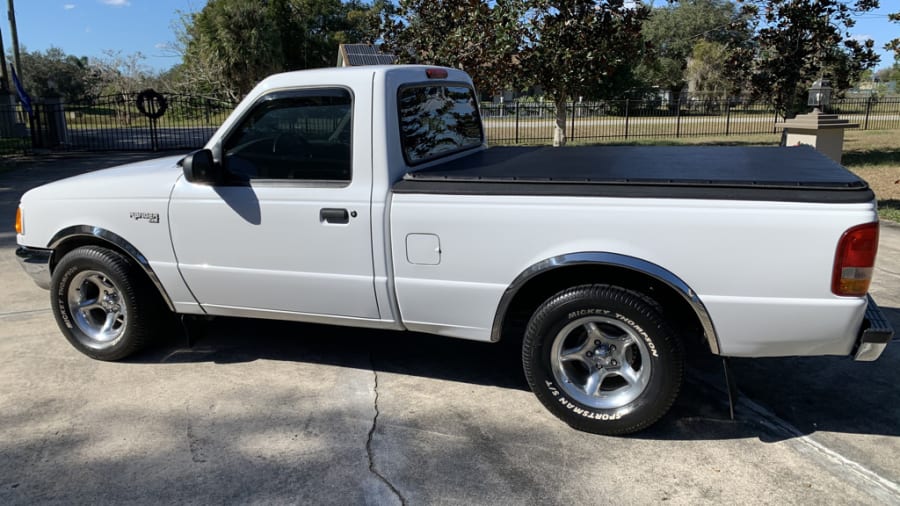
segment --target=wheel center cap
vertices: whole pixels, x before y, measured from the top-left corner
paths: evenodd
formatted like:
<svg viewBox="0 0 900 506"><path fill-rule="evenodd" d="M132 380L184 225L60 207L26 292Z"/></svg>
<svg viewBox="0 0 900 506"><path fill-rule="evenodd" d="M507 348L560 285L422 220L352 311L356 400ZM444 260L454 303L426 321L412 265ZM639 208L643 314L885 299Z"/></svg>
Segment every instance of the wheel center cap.
<svg viewBox="0 0 900 506"><path fill-rule="evenodd" d="M118 298L115 293L105 294L101 303L102 307L107 310L114 310L117 306L117 302Z"/></svg>

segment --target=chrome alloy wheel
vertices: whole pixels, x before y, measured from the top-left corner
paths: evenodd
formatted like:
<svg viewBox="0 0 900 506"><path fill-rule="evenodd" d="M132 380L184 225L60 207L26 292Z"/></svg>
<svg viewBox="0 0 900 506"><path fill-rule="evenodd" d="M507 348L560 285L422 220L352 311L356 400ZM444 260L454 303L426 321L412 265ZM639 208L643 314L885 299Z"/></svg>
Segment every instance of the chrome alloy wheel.
<svg viewBox="0 0 900 506"><path fill-rule="evenodd" d="M551 351L551 367L555 379L570 398L592 408L607 409L619 408L637 399L648 385L651 374L651 363L649 350L643 339L628 326L612 318L601 316L590 316L568 323L554 338Z"/></svg>
<svg viewBox="0 0 900 506"><path fill-rule="evenodd" d="M82 343L92 348L102 348L111 344L121 337L126 328L128 314L126 306L121 299L121 292L108 276L101 272L92 270L86 270L78 273L72 280L67 291L67 298L69 311L77 328L89 338Z"/></svg>

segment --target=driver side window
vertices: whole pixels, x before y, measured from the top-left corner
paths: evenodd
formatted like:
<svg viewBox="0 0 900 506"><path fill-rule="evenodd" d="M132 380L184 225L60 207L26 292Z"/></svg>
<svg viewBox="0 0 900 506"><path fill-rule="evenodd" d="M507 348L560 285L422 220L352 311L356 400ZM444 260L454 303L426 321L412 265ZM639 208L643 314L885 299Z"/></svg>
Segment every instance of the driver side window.
<svg viewBox="0 0 900 506"><path fill-rule="evenodd" d="M226 170L234 176L241 179L336 181L351 181L351 153L352 97L346 89L335 88L272 93L264 97L224 143L224 165Z"/></svg>

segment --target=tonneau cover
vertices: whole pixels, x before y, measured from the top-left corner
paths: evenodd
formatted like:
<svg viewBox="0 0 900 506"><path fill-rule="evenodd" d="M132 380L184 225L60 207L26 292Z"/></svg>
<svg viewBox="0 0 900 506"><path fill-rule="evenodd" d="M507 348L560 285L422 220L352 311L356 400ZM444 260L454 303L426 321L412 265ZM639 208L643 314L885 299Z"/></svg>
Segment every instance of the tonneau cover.
<svg viewBox="0 0 900 506"><path fill-rule="evenodd" d="M676 198L707 198L825 202L867 202L875 198L865 181L824 155L809 147L647 146L588 146L559 148L541 147L496 147L425 169L408 173L393 189L399 193L518 194Z"/></svg>

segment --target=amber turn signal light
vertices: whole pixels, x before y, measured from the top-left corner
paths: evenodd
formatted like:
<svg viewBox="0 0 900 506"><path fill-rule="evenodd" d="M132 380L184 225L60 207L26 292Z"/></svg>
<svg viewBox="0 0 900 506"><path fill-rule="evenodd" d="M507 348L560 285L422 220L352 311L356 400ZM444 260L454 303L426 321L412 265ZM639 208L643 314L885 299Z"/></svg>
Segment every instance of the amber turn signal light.
<svg viewBox="0 0 900 506"><path fill-rule="evenodd" d="M17 208L15 223L15 227L16 233L20 235L23 234L23 219L21 206Z"/></svg>

